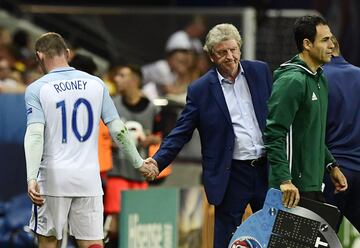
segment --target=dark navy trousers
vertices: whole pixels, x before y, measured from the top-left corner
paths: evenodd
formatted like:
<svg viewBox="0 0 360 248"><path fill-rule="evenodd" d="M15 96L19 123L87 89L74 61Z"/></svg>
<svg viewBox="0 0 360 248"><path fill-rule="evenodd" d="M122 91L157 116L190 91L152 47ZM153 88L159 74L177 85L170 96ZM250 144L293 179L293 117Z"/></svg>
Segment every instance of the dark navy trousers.
<svg viewBox="0 0 360 248"><path fill-rule="evenodd" d="M356 229L360 232L360 196L359 198L360 192L360 171L356 171L348 169L341 167L341 170L346 178L348 183L348 188L345 192L341 192L334 195L334 186L331 181L330 177L327 172L324 179L325 186L324 195L327 202L338 207L342 215L346 217Z"/></svg>
<svg viewBox="0 0 360 248"><path fill-rule="evenodd" d="M250 204L253 212L255 212L262 209L265 198L268 188L268 167L267 163L261 164L254 167L239 160L232 160L231 172L225 196L220 205L215 206L215 220L214 243L214 248L227 248L235 230L241 223L242 217L245 211L247 204Z"/></svg>

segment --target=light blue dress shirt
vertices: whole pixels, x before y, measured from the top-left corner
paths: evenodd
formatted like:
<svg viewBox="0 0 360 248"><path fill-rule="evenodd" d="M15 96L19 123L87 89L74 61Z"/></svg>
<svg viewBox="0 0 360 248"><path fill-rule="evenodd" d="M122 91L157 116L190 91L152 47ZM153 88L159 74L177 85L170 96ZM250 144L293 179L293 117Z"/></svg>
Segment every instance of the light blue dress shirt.
<svg viewBox="0 0 360 248"><path fill-rule="evenodd" d="M247 160L259 158L265 153L265 150L262 138L262 134L257 121L255 113L249 88L244 73L243 69L240 64L240 72L234 82L224 78L217 69L218 78L222 88L224 95L231 119L235 135L235 139L233 159L240 160Z"/></svg>

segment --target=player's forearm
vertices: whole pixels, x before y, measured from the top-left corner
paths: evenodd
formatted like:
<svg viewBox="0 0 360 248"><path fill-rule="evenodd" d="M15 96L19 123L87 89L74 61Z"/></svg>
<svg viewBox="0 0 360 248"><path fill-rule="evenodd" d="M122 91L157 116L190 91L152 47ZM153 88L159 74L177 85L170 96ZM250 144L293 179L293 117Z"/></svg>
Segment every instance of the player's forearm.
<svg viewBox="0 0 360 248"><path fill-rule="evenodd" d="M44 124L40 123L33 123L28 126L26 132L24 140L24 145L26 161L27 177L27 181L38 178L37 177L43 152L44 136Z"/></svg>
<svg viewBox="0 0 360 248"><path fill-rule="evenodd" d="M138 152L134 143L131 138L127 129L123 122L120 119L116 119L107 124L108 127L111 135L113 139L122 150L126 156L127 159L132 163L135 168L138 168L142 166L143 162L143 160Z"/></svg>

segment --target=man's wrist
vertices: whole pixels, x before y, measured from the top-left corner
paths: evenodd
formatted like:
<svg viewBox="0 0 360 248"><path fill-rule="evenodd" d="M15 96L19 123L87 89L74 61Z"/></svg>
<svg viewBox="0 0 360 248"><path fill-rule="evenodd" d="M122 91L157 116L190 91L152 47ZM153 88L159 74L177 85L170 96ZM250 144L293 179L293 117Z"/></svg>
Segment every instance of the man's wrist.
<svg viewBox="0 0 360 248"><path fill-rule="evenodd" d="M136 169L140 169L142 166L143 168L143 166L145 162L145 160L143 159L139 160L136 162L138 163L134 162L136 163L135 167Z"/></svg>
<svg viewBox="0 0 360 248"><path fill-rule="evenodd" d="M339 163L337 161L333 161L335 162L332 162L326 165L326 169L328 173L332 173L331 172L334 168L338 168L339 167Z"/></svg>

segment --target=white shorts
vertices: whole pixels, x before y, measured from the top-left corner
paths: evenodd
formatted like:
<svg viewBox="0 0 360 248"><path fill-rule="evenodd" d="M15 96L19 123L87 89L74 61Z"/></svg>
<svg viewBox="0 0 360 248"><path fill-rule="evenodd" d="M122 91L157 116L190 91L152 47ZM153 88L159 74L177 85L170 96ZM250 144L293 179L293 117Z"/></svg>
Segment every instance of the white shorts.
<svg viewBox="0 0 360 248"><path fill-rule="evenodd" d="M61 197L45 196L45 202L41 207L33 205L29 227L37 234L45 236L55 236L57 240L61 240L64 228L68 223L70 235L74 236L78 240L103 240L103 207L102 196L86 197Z"/></svg>

